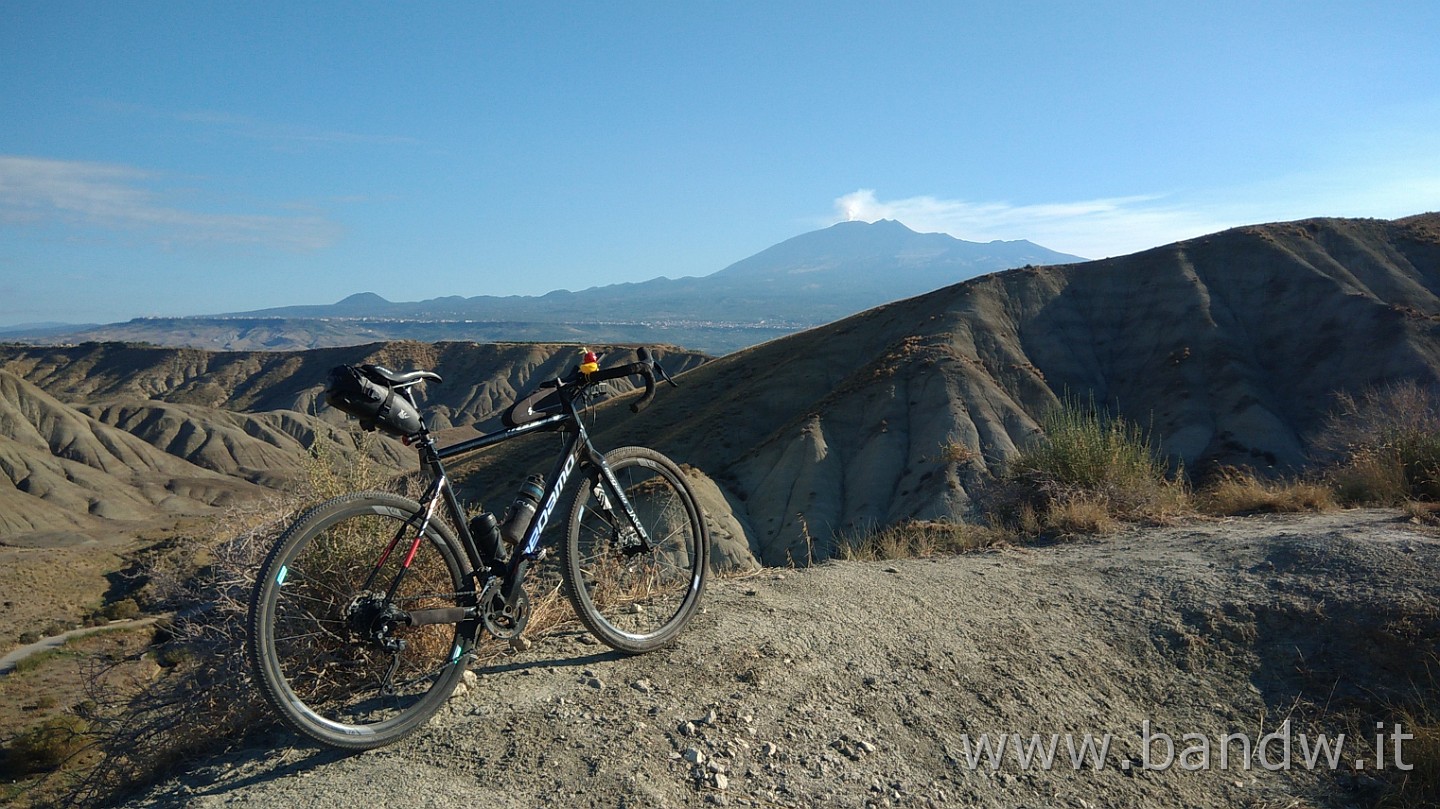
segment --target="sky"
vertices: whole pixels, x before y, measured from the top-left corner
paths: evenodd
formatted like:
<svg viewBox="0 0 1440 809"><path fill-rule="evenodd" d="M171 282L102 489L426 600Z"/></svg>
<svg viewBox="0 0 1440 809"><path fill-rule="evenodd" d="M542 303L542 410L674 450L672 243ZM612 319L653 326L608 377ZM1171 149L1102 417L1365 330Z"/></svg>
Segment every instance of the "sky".
<svg viewBox="0 0 1440 809"><path fill-rule="evenodd" d="M783 240L848 219L888 219L969 240L1022 239L1090 258L1124 254L1234 226L1319 216L1395 218L1440 208L1440 2L1406 2L1026 2L475 2L110 2L6 0L0 4L0 326L51 321L82 323L332 302L364 290L401 302L450 295L509 295L711 273Z"/></svg>

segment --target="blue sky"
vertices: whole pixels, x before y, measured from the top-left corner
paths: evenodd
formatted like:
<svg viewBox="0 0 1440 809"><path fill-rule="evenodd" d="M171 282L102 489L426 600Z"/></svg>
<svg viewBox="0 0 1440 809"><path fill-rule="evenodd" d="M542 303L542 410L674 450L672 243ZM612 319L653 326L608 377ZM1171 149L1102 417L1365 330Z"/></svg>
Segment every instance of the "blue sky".
<svg viewBox="0 0 1440 809"><path fill-rule="evenodd" d="M1073 2L939 3L635 2L594 3L72 2L6 0L0 17L0 325L37 321L108 322L143 315L201 314L335 300L362 290L405 301L446 295L517 294L712 272L786 238L848 218L896 218L914 228L980 241L1023 238L1087 257L1117 255L1240 224L1319 216L1397 217L1440 207L1440 2Z"/></svg>

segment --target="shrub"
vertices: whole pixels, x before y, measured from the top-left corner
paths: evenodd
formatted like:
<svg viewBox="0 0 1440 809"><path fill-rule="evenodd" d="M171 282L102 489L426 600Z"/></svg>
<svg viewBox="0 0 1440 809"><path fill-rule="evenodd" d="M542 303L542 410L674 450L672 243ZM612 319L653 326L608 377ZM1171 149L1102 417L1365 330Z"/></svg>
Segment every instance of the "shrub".
<svg viewBox="0 0 1440 809"><path fill-rule="evenodd" d="M235 507L215 519L201 536L179 552L156 557L146 572L149 601L176 610L178 614L157 631L155 657L160 673L154 678L127 682L104 669L91 678L88 696L94 713L90 728L101 762L82 775L70 800L80 806L107 804L116 793L147 782L179 760L234 744L268 719L244 661L245 625L254 576L276 538L308 505L345 492L378 488L399 490L414 498L418 493L416 475L387 480L387 470L368 460L370 433L361 437L355 459L348 460L328 445L317 442L296 492ZM208 608L190 613L186 607L206 604ZM192 560L203 556L205 565L197 570Z"/></svg>
<svg viewBox="0 0 1440 809"><path fill-rule="evenodd" d="M1187 500L1183 485L1169 479L1166 462L1150 441L1146 431L1120 417L1107 414L1092 401L1087 404L1068 398L1040 418L1040 431L1007 466L1001 480L991 493L989 506L996 519L1027 535L1053 531L1061 534L1104 533L1115 529L1118 520L1165 518L1185 508Z"/></svg>
<svg viewBox="0 0 1440 809"><path fill-rule="evenodd" d="M102 757L98 765L83 775L71 800L81 806L104 804L117 792L148 781L159 771L188 756L204 751L206 743L216 748L235 742L260 716L259 696L249 684L247 667L243 665L244 624L251 581L271 543L293 515L289 504L271 501L233 509L215 520L211 534L218 539L206 544L213 555L212 563L189 580L167 572L151 579L162 586L156 597L172 605L212 604L210 608L170 622L171 640L154 654L162 673L152 679L134 679L108 668L95 673L88 685L94 743Z"/></svg>
<svg viewBox="0 0 1440 809"><path fill-rule="evenodd" d="M1440 398L1434 386L1423 386L1410 379L1379 387L1368 388L1357 395L1346 392L1337 394L1336 405L1311 443L1316 452L1331 463L1331 477L1339 497L1348 504L1399 505L1409 499L1440 500Z"/></svg>
<svg viewBox="0 0 1440 809"><path fill-rule="evenodd" d="M6 767L13 777L52 771L58 768L85 746L88 724L78 716L64 714L49 719L20 734L10 742L6 756Z"/></svg>
<svg viewBox="0 0 1440 809"><path fill-rule="evenodd" d="M141 611L134 598L126 598L106 606L103 611L104 617L110 620L124 620L137 618Z"/></svg>

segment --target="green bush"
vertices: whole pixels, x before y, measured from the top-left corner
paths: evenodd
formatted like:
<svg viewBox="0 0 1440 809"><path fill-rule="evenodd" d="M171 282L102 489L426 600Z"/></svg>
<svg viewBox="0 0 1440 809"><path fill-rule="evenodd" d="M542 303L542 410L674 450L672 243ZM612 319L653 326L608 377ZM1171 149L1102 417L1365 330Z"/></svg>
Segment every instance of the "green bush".
<svg viewBox="0 0 1440 809"><path fill-rule="evenodd" d="M1112 530L1116 520L1164 518L1188 506L1184 486L1169 478L1168 465L1143 428L1105 412L1092 401L1086 403L1067 397L1039 419L1040 431L1005 468L998 489L997 517L1023 533L1088 533Z"/></svg>

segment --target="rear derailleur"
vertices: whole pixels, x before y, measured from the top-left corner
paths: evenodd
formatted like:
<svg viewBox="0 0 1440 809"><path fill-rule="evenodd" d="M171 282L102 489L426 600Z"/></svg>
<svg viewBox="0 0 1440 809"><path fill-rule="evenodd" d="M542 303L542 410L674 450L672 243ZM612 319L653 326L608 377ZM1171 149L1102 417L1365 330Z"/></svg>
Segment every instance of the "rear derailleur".
<svg viewBox="0 0 1440 809"><path fill-rule="evenodd" d="M407 641L394 635L396 628L409 622L408 614L392 603L388 603L382 593L362 592L355 597L345 611L348 627L354 636L382 650L395 654L404 652Z"/></svg>

